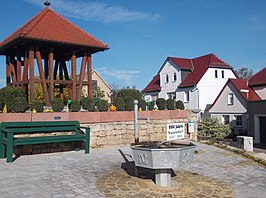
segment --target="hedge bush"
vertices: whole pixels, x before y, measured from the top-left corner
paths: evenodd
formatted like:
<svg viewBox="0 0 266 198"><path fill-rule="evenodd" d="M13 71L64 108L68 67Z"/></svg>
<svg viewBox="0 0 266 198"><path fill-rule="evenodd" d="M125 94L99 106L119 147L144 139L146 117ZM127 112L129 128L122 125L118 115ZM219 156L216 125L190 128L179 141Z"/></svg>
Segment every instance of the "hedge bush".
<svg viewBox="0 0 266 198"><path fill-rule="evenodd" d="M140 99L138 102L138 106L144 111L146 110L146 101L144 99Z"/></svg>
<svg viewBox="0 0 266 198"><path fill-rule="evenodd" d="M125 103L123 98L117 97L114 101L113 105L116 106L116 110L119 111L124 111L125 109Z"/></svg>
<svg viewBox="0 0 266 198"><path fill-rule="evenodd" d="M133 111L134 109L134 98L130 96L129 96L124 99L125 103L125 110L128 111Z"/></svg>
<svg viewBox="0 0 266 198"><path fill-rule="evenodd" d="M43 112L44 110L43 105L41 101L36 100L31 103L33 104L30 104L30 110L33 111L34 109L38 112Z"/></svg>
<svg viewBox="0 0 266 198"><path fill-rule="evenodd" d="M14 99L19 97L23 97L26 98L26 94L25 93L21 88L17 87L5 87L0 89L0 97L1 99L0 110L2 110L5 104L7 107L7 111L11 113L10 108L12 104Z"/></svg>
<svg viewBox="0 0 266 198"><path fill-rule="evenodd" d="M212 118L208 119L205 119L198 123L198 135L201 137L205 137L220 138L224 138L230 135L231 131L230 129L230 125L220 124L216 118Z"/></svg>
<svg viewBox="0 0 266 198"><path fill-rule="evenodd" d="M175 106L175 100L173 99L167 99L166 103L167 101L167 109L170 110L175 110L176 109Z"/></svg>
<svg viewBox="0 0 266 198"><path fill-rule="evenodd" d="M9 108L10 112L17 113L24 113L29 107L28 103L25 97L17 97L15 98L11 101L12 103Z"/></svg>
<svg viewBox="0 0 266 198"><path fill-rule="evenodd" d="M103 111L108 111L109 107L109 103L105 100L99 100L96 104L98 111L102 112Z"/></svg>
<svg viewBox="0 0 266 198"><path fill-rule="evenodd" d="M176 102L176 109L184 110L185 108L183 101L179 100Z"/></svg>
<svg viewBox="0 0 266 198"><path fill-rule="evenodd" d="M89 110L87 111L91 112L95 111L95 103L93 99L92 98L84 97L86 98L82 98L81 102L82 108L85 110Z"/></svg>
<svg viewBox="0 0 266 198"><path fill-rule="evenodd" d="M64 103L62 99L58 98L54 98L54 100L53 98L51 102L52 110L55 112L61 112L64 108Z"/></svg>
<svg viewBox="0 0 266 198"><path fill-rule="evenodd" d="M167 107L166 100L163 98L158 98L156 101L156 105L157 105L159 110L165 110Z"/></svg>
<svg viewBox="0 0 266 198"><path fill-rule="evenodd" d="M149 110L153 110L154 108L155 102L153 101L149 101L151 102L147 102L148 111Z"/></svg>
<svg viewBox="0 0 266 198"><path fill-rule="evenodd" d="M136 89L126 88L128 89L122 89L118 91L117 96L118 97L123 98L124 100L128 97L132 97L134 102L134 100L138 100L139 101L142 97L142 95L140 91Z"/></svg>
<svg viewBox="0 0 266 198"><path fill-rule="evenodd" d="M81 108L80 101L76 100L72 100L69 106L69 111L72 112L76 112L80 111Z"/></svg>

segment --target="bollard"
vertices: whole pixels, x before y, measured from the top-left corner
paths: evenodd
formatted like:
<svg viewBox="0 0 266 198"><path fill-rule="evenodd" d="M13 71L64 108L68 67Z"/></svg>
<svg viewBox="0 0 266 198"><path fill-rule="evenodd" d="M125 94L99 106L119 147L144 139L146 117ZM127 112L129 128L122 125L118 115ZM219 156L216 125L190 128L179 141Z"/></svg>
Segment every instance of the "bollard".
<svg viewBox="0 0 266 198"><path fill-rule="evenodd" d="M138 100L134 100L134 133L135 143L139 143L139 138L138 123Z"/></svg>

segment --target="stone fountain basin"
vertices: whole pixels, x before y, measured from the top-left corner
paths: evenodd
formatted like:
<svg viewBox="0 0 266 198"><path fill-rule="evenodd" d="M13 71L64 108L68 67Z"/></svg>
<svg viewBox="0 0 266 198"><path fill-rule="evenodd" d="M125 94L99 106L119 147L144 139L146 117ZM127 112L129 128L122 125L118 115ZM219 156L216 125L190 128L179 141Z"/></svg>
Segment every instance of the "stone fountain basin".
<svg viewBox="0 0 266 198"><path fill-rule="evenodd" d="M185 166L190 165L194 157L194 151L196 146L192 142L186 143L180 143L166 142L162 143L158 142L145 142L137 144L131 146L133 153L133 158L135 162L135 166L146 168L155 169L176 169L181 168Z"/></svg>

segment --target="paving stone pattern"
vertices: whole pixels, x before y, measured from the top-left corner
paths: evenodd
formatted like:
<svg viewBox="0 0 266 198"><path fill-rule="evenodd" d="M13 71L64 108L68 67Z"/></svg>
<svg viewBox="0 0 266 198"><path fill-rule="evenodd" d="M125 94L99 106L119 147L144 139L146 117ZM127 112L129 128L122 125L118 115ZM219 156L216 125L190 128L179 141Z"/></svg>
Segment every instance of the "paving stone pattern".
<svg viewBox="0 0 266 198"><path fill-rule="evenodd" d="M85 155L83 151L77 151L45 154L25 155L20 157L12 163L7 164L5 159L0 159L0 197L7 197L9 198L18 197L84 197L95 198L108 197L105 190L110 186L107 185L113 185L125 190L122 196L126 197L130 197L130 193L134 188L144 193L142 197L183 197L211 197L231 197L235 195L240 198L263 198L266 194L266 168L252 161L234 153L214 147L198 143L196 143L200 150L199 154L196 154L192 165L177 173L178 177L173 178L173 187L166 189L157 189L150 179L139 179L127 173L125 166L126 163L124 158L119 151L126 154L131 154L130 147L97 149L92 150L90 154ZM191 189L181 194L172 192L185 190L184 187L177 185L182 177L188 181L197 180L199 186L185 189ZM119 189L113 188L112 197L119 197ZM122 185L129 183L129 190ZM216 186L213 190L207 186ZM134 184L130 181L134 181L138 184L134 186ZM108 179L111 175L114 179L112 180ZM200 181L204 187L200 188ZM174 187L176 190L169 193ZM125 156L130 160L132 159L127 155ZM149 194L145 193L149 188ZM127 162L132 165L132 162Z"/></svg>

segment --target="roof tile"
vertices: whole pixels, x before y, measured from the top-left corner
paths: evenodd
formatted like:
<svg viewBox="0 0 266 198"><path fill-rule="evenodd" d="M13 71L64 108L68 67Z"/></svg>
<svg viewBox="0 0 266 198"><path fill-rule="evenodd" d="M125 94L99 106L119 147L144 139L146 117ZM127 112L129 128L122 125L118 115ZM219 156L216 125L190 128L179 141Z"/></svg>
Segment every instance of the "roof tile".
<svg viewBox="0 0 266 198"><path fill-rule="evenodd" d="M266 67L264 68L252 76L248 81L248 85L251 86L266 85Z"/></svg>

